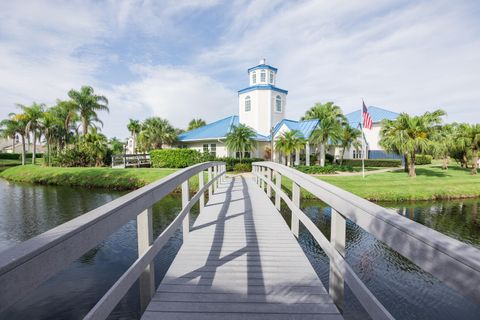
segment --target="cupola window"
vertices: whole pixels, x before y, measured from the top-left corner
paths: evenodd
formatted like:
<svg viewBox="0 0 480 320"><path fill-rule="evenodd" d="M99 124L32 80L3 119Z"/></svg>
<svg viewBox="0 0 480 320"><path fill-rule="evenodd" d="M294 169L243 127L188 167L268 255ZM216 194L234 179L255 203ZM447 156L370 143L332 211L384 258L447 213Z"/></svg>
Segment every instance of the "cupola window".
<svg viewBox="0 0 480 320"><path fill-rule="evenodd" d="M250 96L246 96L248 97L245 97L245 112L247 112L251 111L251 101Z"/></svg>
<svg viewBox="0 0 480 320"><path fill-rule="evenodd" d="M270 71L269 76L269 81L272 85L274 81L273 82L274 78L273 71Z"/></svg>
<svg viewBox="0 0 480 320"><path fill-rule="evenodd" d="M256 72L254 72L256 71L252 72L252 84L256 84Z"/></svg>
<svg viewBox="0 0 480 320"><path fill-rule="evenodd" d="M262 70L261 73L261 78L260 82L265 83L266 81L266 74L265 70Z"/></svg>
<svg viewBox="0 0 480 320"><path fill-rule="evenodd" d="M278 112L282 112L282 100L280 96L278 95L277 94L275 101L275 111Z"/></svg>

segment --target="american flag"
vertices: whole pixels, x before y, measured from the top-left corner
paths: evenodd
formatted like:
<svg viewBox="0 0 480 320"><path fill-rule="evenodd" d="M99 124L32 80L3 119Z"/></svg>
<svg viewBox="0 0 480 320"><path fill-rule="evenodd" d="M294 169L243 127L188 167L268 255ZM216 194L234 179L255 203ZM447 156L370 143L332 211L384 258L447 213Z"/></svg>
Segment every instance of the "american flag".
<svg viewBox="0 0 480 320"><path fill-rule="evenodd" d="M372 128L372 120L369 113L367 108L364 102L362 100L363 106L363 127L371 130Z"/></svg>

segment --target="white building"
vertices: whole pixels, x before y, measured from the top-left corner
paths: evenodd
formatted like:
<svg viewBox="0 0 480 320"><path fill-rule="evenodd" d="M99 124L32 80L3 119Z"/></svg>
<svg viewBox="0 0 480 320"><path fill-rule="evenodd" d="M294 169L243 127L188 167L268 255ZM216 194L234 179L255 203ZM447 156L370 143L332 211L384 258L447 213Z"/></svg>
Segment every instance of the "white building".
<svg viewBox="0 0 480 320"><path fill-rule="evenodd" d="M278 69L267 64L263 58L258 65L248 69L249 85L248 87L238 91L238 115L231 116L179 135L178 147L195 149L201 152L207 152L219 157L235 157L234 152L226 149L225 142L226 136L234 127L241 123L250 127L257 133L256 137L257 145L256 150L249 156L260 158L270 159L273 135L273 142L281 134L290 130L299 130L307 141L318 124L318 120L300 121L285 119L288 91L277 87L276 82ZM377 107L368 107L373 123L373 130L365 130L365 142L367 155L373 158L388 158L393 156L385 153L378 144L379 139L380 123L382 119L395 119L399 114ZM352 126L357 127L361 121L361 114L359 110L345 115ZM309 155L316 152L316 147L307 143L304 153L305 163L309 165ZM362 151L352 150L346 150L344 159L361 158ZM332 147L328 152L338 158L341 152L339 148ZM279 154L273 153L273 159L278 162L283 161ZM300 155L296 155L295 164L300 164Z"/></svg>

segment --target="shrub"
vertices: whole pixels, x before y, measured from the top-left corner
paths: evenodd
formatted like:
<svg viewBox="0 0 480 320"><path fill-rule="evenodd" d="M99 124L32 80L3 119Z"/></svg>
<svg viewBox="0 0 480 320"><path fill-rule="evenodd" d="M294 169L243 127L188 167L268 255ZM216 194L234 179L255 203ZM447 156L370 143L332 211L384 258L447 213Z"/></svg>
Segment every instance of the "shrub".
<svg viewBox="0 0 480 320"><path fill-rule="evenodd" d="M333 164L334 160L334 156L328 153L327 154L326 152L325 157L326 164Z"/></svg>
<svg viewBox="0 0 480 320"><path fill-rule="evenodd" d="M317 161L318 159L316 154L310 154L310 164L314 164L318 162ZM301 155L300 153L300 161L304 163L306 162L306 156L303 152Z"/></svg>
<svg viewBox="0 0 480 320"><path fill-rule="evenodd" d="M399 159L365 159L364 162L366 167L396 167L401 165L402 161ZM362 160L360 159L344 159L343 164L347 166L357 167L361 167L362 165Z"/></svg>
<svg viewBox="0 0 480 320"><path fill-rule="evenodd" d="M323 167L319 166L310 166L300 165L302 166L297 166L296 169L302 172L309 174L332 174L338 171L353 171L353 168L350 166L331 165L327 165Z"/></svg>
<svg viewBox="0 0 480 320"><path fill-rule="evenodd" d="M191 149L181 148L183 149L164 149L154 150L150 152L151 166L157 168L183 168L199 163L210 160L206 158L210 156L201 153L197 150Z"/></svg>
<svg viewBox="0 0 480 320"><path fill-rule="evenodd" d="M432 162L432 156L430 155L421 155L419 154L415 156L415 165L422 165L431 164Z"/></svg>
<svg viewBox="0 0 480 320"><path fill-rule="evenodd" d="M222 161L226 163L226 167L227 171L233 171L235 170L234 166L239 163L240 163L240 159L231 157L225 157L223 158L219 158L215 159L218 161ZM264 161L264 159L260 158L244 158L241 163L251 164L254 162Z"/></svg>
<svg viewBox="0 0 480 320"><path fill-rule="evenodd" d="M84 148L79 146L77 147L65 150L61 153L59 155L55 160L58 165L66 167L84 167L95 166L96 162L95 156L89 152Z"/></svg>
<svg viewBox="0 0 480 320"><path fill-rule="evenodd" d="M250 163L237 163L233 166L233 170L236 172L251 172L252 170L252 164Z"/></svg>
<svg viewBox="0 0 480 320"><path fill-rule="evenodd" d="M20 160L21 160L22 154L20 153L0 153L0 159ZM36 158L41 158L43 157L43 153L36 153ZM26 153L26 158L32 158L32 153Z"/></svg>

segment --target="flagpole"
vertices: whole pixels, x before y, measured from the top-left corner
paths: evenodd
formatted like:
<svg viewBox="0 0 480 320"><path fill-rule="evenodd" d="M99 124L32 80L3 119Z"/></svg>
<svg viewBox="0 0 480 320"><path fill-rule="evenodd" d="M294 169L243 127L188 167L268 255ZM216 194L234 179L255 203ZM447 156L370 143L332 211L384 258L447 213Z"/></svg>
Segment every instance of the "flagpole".
<svg viewBox="0 0 480 320"><path fill-rule="evenodd" d="M364 115L363 108L364 102L362 98L361 116L361 130L362 148L362 178L365 178L365 170L364 166L365 152L365 146L364 129Z"/></svg>

